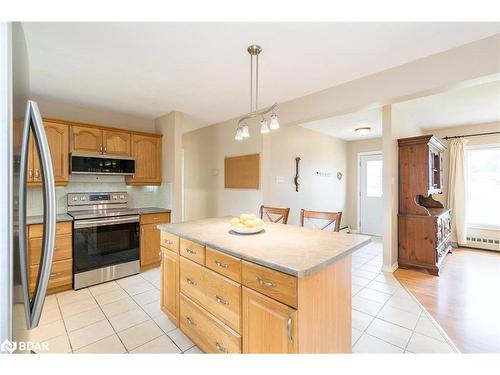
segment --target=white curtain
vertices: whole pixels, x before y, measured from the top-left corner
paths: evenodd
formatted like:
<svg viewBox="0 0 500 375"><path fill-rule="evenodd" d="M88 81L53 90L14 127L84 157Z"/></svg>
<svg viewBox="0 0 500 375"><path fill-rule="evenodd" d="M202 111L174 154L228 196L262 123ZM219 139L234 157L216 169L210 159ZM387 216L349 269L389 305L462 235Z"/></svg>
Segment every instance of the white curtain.
<svg viewBox="0 0 500 375"><path fill-rule="evenodd" d="M465 169L465 147L467 140L459 138L451 140L449 148L449 169L447 206L452 209L451 240L459 245L466 245L466 192Z"/></svg>

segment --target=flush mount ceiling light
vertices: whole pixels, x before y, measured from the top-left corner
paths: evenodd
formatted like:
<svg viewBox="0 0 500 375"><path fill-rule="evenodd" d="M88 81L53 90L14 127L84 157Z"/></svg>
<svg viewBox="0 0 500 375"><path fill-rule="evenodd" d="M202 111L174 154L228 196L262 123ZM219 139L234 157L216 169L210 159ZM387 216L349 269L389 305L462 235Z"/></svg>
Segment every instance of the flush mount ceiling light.
<svg viewBox="0 0 500 375"><path fill-rule="evenodd" d="M250 55L250 112L239 119L237 130L235 136L235 140L242 140L250 136L247 120L261 116L262 118L260 124L260 133L265 134L271 132L269 131L279 129L279 125L278 118L274 110L276 109L278 103L275 103L269 107L258 110L258 90L259 54L263 51L260 45L251 45L246 49ZM270 125L268 125L268 121L263 116L271 112L270 121ZM255 61L255 67L254 64L254 59Z"/></svg>
<svg viewBox="0 0 500 375"><path fill-rule="evenodd" d="M361 128L356 128L355 131L358 135L366 135L370 133L371 129L370 127L359 127Z"/></svg>

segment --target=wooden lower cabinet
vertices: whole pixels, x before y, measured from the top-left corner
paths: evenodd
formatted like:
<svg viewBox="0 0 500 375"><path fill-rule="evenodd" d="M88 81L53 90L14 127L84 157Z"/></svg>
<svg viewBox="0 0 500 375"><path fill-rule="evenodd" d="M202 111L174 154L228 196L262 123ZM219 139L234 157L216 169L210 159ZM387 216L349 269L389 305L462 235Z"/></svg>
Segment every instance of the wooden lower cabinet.
<svg viewBox="0 0 500 375"><path fill-rule="evenodd" d="M48 287L47 294L51 294L70 289L72 288L73 276L72 243L72 222L59 222L56 226L55 246L51 271ZM29 270L29 288L30 294L33 294L38 275L43 239L43 225L40 224L28 225L28 248Z"/></svg>
<svg viewBox="0 0 500 375"><path fill-rule="evenodd" d="M141 225L140 248L140 263L141 271L160 266L160 242L161 237L160 230L156 228L158 224L170 223L170 213L162 213L156 214L143 214L140 219Z"/></svg>
<svg viewBox="0 0 500 375"><path fill-rule="evenodd" d="M242 317L243 327L242 331L243 343L243 353L297 353L297 310L290 307L243 286L242 313Z"/></svg>
<svg viewBox="0 0 500 375"><path fill-rule="evenodd" d="M161 264L160 269L161 273L160 288L160 305L161 309L176 326L179 326L179 254L171 250L161 247Z"/></svg>

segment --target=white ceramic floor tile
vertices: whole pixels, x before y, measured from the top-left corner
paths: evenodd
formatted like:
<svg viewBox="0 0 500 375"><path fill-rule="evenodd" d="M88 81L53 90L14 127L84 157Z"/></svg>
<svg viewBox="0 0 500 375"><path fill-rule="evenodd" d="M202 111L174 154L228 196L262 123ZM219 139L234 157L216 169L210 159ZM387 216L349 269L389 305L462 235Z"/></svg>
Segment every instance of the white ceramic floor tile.
<svg viewBox="0 0 500 375"><path fill-rule="evenodd" d="M363 334L356 343L353 348L353 353L403 353L403 349L386 342L375 337L365 334Z"/></svg>
<svg viewBox="0 0 500 375"><path fill-rule="evenodd" d="M384 293L376 290L370 289L368 287L361 290L358 294L357 292L357 296L371 300L376 302L383 303L387 302L391 296L390 294Z"/></svg>
<svg viewBox="0 0 500 375"><path fill-rule="evenodd" d="M352 345L354 345L361 336L363 333L364 332L355 328L352 328Z"/></svg>
<svg viewBox="0 0 500 375"><path fill-rule="evenodd" d="M367 333L399 347L405 349L412 334L412 331L394 324L386 322L382 320L378 319L374 319L374 320L367 329L366 332Z"/></svg>
<svg viewBox="0 0 500 375"><path fill-rule="evenodd" d="M417 321L420 315L418 314L411 313L391 306L385 305L378 314L377 317L384 320L401 326L408 329L412 330L415 328Z"/></svg>
<svg viewBox="0 0 500 375"><path fill-rule="evenodd" d="M48 346L48 351L40 350L42 351L35 351L40 354L62 354L71 353L71 346L68 337L66 333L61 335L53 338L46 341Z"/></svg>
<svg viewBox="0 0 500 375"><path fill-rule="evenodd" d="M107 320L102 321L98 322L71 332L69 334L68 333L73 350L76 350L89 345L102 339L106 337L110 336L114 334L113 328Z"/></svg>
<svg viewBox="0 0 500 375"><path fill-rule="evenodd" d="M89 299L93 299L91 294L87 288L83 288L85 289L75 290L71 290L63 292L56 294L57 299L59 303L59 305L66 305L71 304Z"/></svg>
<svg viewBox="0 0 500 375"><path fill-rule="evenodd" d="M56 308L60 308L59 307L57 299L56 294L54 294L46 296L44 303L43 310L48 310Z"/></svg>
<svg viewBox="0 0 500 375"><path fill-rule="evenodd" d="M129 297L127 293L122 289L118 289L95 296L95 298L100 306L114 302L121 299Z"/></svg>
<svg viewBox="0 0 500 375"><path fill-rule="evenodd" d="M62 320L62 316L60 312L60 310L58 306L51 308L47 309L44 305L40 319L39 324L39 326L45 325L51 323Z"/></svg>
<svg viewBox="0 0 500 375"><path fill-rule="evenodd" d="M143 282L130 285L123 286L123 288L128 294L132 296L136 295L152 290L156 290L156 289L152 284L147 281L143 279Z"/></svg>
<svg viewBox="0 0 500 375"><path fill-rule="evenodd" d="M391 295L397 292L401 287L399 285L391 283L380 282L375 279L367 285L367 288L379 291Z"/></svg>
<svg viewBox="0 0 500 375"><path fill-rule="evenodd" d="M183 332L178 329L175 330L168 333L168 335L182 351L185 351L194 346L194 344Z"/></svg>
<svg viewBox="0 0 500 375"><path fill-rule="evenodd" d="M136 275L135 275L124 278L115 281L122 287L122 288L128 286L126 287L131 286L135 284L142 283L145 281L143 277L138 274Z"/></svg>
<svg viewBox="0 0 500 375"><path fill-rule="evenodd" d="M61 305L61 312L63 316L64 319L70 316L84 312L92 309L98 307L98 305L96 301L92 298L93 299L87 299L76 302L69 304L65 304Z"/></svg>
<svg viewBox="0 0 500 375"><path fill-rule="evenodd" d="M414 333L410 340L407 348L410 352L417 353L454 353L453 348L449 344L432 338L418 333Z"/></svg>
<svg viewBox="0 0 500 375"><path fill-rule="evenodd" d="M100 321L106 319L106 318L99 307L97 307L90 310L77 314L66 317L64 320L67 331L70 332Z"/></svg>
<svg viewBox="0 0 500 375"><path fill-rule="evenodd" d="M132 298L141 306L157 301L159 301L160 297L160 292L156 289L151 289L151 290L135 295Z"/></svg>
<svg viewBox="0 0 500 375"><path fill-rule="evenodd" d="M441 341L446 342L446 340L442 335L440 331L436 327L425 313L422 313L419 319L415 328L415 332L417 332L426 336L428 336Z"/></svg>
<svg viewBox="0 0 500 375"><path fill-rule="evenodd" d="M140 323L145 322L151 318L140 308L135 309L127 311L113 316L108 319L116 332L119 332L136 325Z"/></svg>
<svg viewBox="0 0 500 375"><path fill-rule="evenodd" d="M66 331L62 320L57 321L40 326L29 331L29 337L30 341L40 342L48 340L66 333Z"/></svg>
<svg viewBox="0 0 500 375"><path fill-rule="evenodd" d="M419 314L422 309L419 304L412 299L409 295L405 293L406 294L396 294L387 301L387 305L415 314Z"/></svg>
<svg viewBox="0 0 500 375"><path fill-rule="evenodd" d="M360 269L361 271L365 271L374 273L378 274L381 272L381 268L380 267L369 264L366 264L360 267Z"/></svg>
<svg viewBox="0 0 500 375"><path fill-rule="evenodd" d="M162 315L164 315L164 314L160 307L160 302L159 300L142 306L143 310L152 318Z"/></svg>
<svg viewBox="0 0 500 375"><path fill-rule="evenodd" d="M181 353L181 351L168 336L163 335L146 343L131 351L131 353L141 353L145 354L168 353L172 354Z"/></svg>
<svg viewBox="0 0 500 375"><path fill-rule="evenodd" d="M153 319L158 326L166 333L167 333L176 329L176 327L173 322L170 321L166 315L162 313L162 314L157 316Z"/></svg>
<svg viewBox="0 0 500 375"><path fill-rule="evenodd" d="M127 329L123 331L118 333L118 335L128 351L130 351L162 335L163 335L163 331L151 320L147 321Z"/></svg>
<svg viewBox="0 0 500 375"><path fill-rule="evenodd" d="M373 319L373 316L354 310L352 310L352 327L357 329L363 331L367 328Z"/></svg>
<svg viewBox="0 0 500 375"><path fill-rule="evenodd" d="M363 287L359 285L356 284L352 284L351 289L352 287L351 293L352 291L352 296L356 295L359 291L363 289Z"/></svg>
<svg viewBox="0 0 500 375"><path fill-rule="evenodd" d="M107 293L121 289L121 288L115 281L111 281L105 283L96 285L89 288L90 291L92 295L96 296L102 294Z"/></svg>
<svg viewBox="0 0 500 375"><path fill-rule="evenodd" d="M131 298L127 297L111 303L100 306L105 315L109 318L116 315L132 310L136 309L140 306Z"/></svg>
<svg viewBox="0 0 500 375"><path fill-rule="evenodd" d="M372 280L361 277L355 276L353 273L352 280L352 284L354 285L358 285L362 287L364 287L368 285L371 281Z"/></svg>
<svg viewBox="0 0 500 375"><path fill-rule="evenodd" d="M127 353L127 351L120 340L116 334L114 335L107 337L87 346L86 346L74 352L76 353L101 354L116 354Z"/></svg>
<svg viewBox="0 0 500 375"><path fill-rule="evenodd" d="M160 279L160 268L155 268L146 271L140 274L143 278L152 283L155 282Z"/></svg>
<svg viewBox="0 0 500 375"><path fill-rule="evenodd" d="M353 274L353 276L360 277L362 277L371 281L372 280L376 277L378 276L378 274L373 272L364 271L360 269L357 269Z"/></svg>
<svg viewBox="0 0 500 375"><path fill-rule="evenodd" d="M193 346L193 347L184 352L184 354L203 354L203 353L197 346Z"/></svg>
<svg viewBox="0 0 500 375"><path fill-rule="evenodd" d="M383 303L378 302L370 300L364 298L359 296L359 295L363 290L362 291L358 293L355 297L352 298L352 308L355 310L368 314L372 316L376 316L383 306Z"/></svg>

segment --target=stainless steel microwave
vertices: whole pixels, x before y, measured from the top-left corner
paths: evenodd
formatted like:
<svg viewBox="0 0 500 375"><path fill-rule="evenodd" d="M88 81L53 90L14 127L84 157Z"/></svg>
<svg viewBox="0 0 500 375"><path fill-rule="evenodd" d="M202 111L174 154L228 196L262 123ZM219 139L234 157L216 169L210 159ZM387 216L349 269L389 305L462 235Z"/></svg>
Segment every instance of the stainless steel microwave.
<svg viewBox="0 0 500 375"><path fill-rule="evenodd" d="M111 157L92 155L79 154L73 153L70 158L70 173L75 174L95 174L118 175L131 175L135 174L135 159L131 157Z"/></svg>

